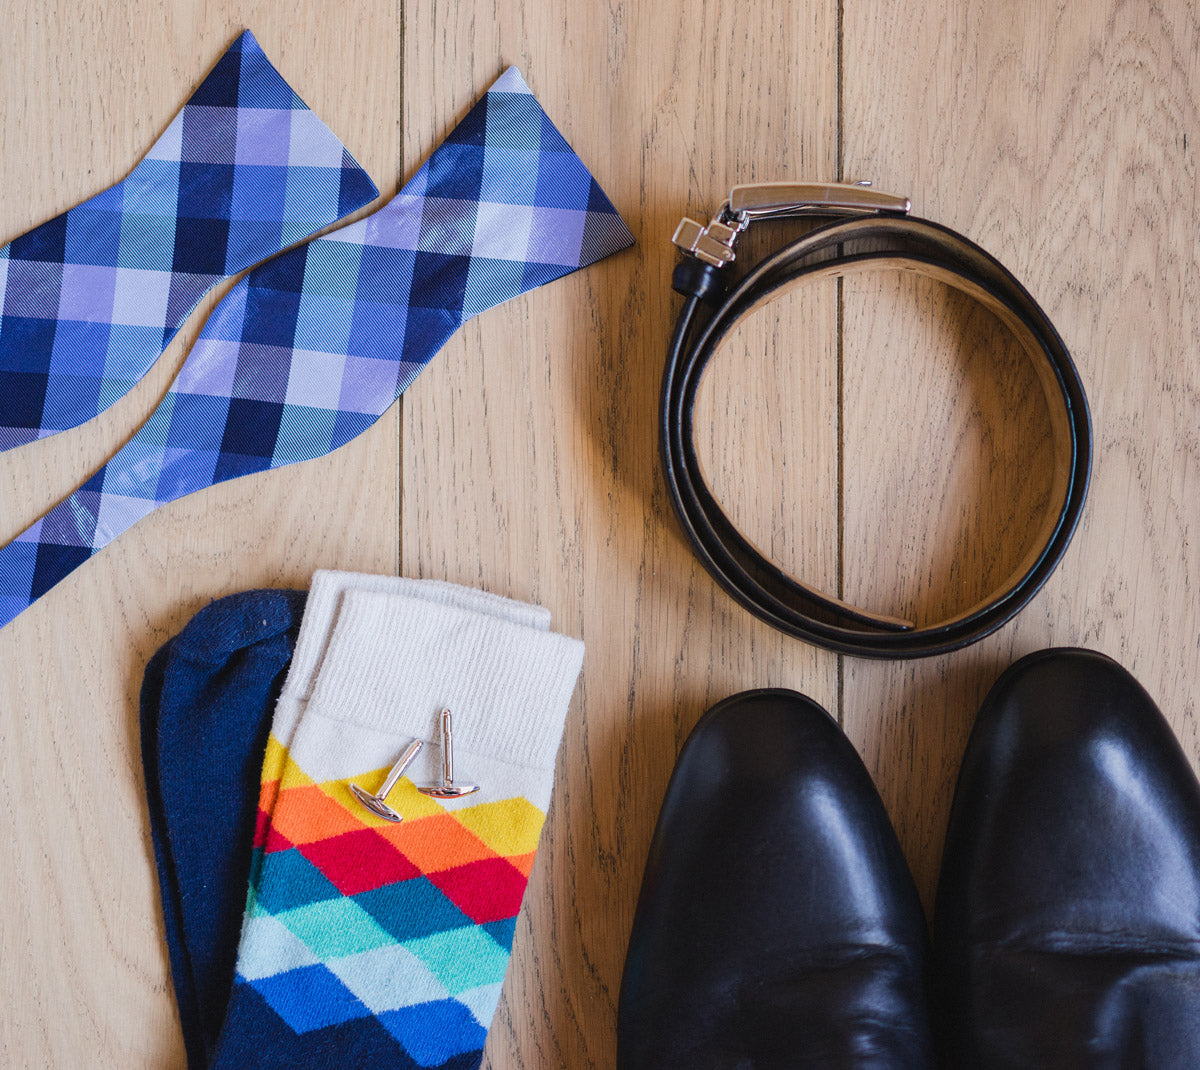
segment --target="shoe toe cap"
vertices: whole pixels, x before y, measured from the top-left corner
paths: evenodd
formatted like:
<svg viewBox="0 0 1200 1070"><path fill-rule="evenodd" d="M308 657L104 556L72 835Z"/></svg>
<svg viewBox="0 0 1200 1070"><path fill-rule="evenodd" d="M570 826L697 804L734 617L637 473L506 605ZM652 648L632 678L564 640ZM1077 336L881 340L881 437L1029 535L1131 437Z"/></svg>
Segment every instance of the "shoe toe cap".
<svg viewBox="0 0 1200 1070"><path fill-rule="evenodd" d="M881 802L856 752L831 717L817 704L795 692L772 690L737 695L713 708L700 722L680 754L661 812L647 866L621 992L621 1066L712 1065L798 1065L797 1042L819 1063L822 1042L838 1051L900 1042L921 1049L925 929L919 901Z"/></svg>

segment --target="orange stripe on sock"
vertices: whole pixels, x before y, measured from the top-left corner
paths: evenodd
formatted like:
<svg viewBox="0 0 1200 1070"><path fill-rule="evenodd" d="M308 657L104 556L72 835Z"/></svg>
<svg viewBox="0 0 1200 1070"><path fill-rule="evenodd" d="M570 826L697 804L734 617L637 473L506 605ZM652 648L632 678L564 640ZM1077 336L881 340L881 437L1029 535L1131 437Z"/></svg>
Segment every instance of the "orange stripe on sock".
<svg viewBox="0 0 1200 1070"><path fill-rule="evenodd" d="M299 787L286 788L281 792L271 818L272 827L294 844L307 844L363 827L363 823L313 784Z"/></svg>
<svg viewBox="0 0 1200 1070"><path fill-rule="evenodd" d="M523 855L513 856L507 856L506 860L528 879L530 875L537 854L536 850Z"/></svg>

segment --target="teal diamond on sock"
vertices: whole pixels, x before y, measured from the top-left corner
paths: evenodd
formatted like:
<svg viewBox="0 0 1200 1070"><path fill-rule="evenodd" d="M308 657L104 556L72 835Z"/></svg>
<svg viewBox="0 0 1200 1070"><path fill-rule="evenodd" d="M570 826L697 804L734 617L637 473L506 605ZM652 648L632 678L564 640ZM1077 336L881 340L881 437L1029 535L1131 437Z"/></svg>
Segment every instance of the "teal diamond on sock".
<svg viewBox="0 0 1200 1070"><path fill-rule="evenodd" d="M506 971L509 955L476 925L440 933L406 942L405 946L426 964L430 970L452 995L490 983L502 982Z"/></svg>
<svg viewBox="0 0 1200 1070"><path fill-rule="evenodd" d="M285 912L277 916L289 930L301 939L318 958L324 961L334 958L363 952L392 943L393 939L376 924L368 913L349 899L341 898Z"/></svg>

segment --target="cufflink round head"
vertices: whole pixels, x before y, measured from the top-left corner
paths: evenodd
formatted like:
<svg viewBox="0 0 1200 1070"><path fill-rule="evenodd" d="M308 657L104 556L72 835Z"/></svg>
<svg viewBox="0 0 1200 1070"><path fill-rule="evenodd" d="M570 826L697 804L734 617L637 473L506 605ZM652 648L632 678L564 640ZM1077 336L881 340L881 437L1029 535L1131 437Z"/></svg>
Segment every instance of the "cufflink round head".
<svg viewBox="0 0 1200 1070"><path fill-rule="evenodd" d="M434 798L443 799L457 798L474 793L479 790L479 786L472 784L444 784L418 786L418 790L423 794Z"/></svg>

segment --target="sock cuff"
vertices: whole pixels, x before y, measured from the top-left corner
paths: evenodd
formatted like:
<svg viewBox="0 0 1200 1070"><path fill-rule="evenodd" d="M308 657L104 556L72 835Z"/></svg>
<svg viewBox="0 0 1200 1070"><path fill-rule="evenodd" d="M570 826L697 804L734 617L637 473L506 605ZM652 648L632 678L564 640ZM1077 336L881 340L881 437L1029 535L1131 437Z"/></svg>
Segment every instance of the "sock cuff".
<svg viewBox="0 0 1200 1070"><path fill-rule="evenodd" d="M370 591L407 596L442 605L455 605L481 613L504 618L535 629L549 630L550 614L547 609L448 582L333 570L318 570L314 575L306 604L293 660L284 688L285 693L304 700L310 697L332 632L337 622L344 594L352 590Z"/></svg>
<svg viewBox="0 0 1200 1070"><path fill-rule="evenodd" d="M554 763L569 703L582 663L583 643L545 629L459 605L440 603L399 593L354 589L346 592L311 694L310 709L342 722L436 743L439 739L439 713L444 707L452 711L456 747L516 764L551 770Z"/></svg>
<svg viewBox="0 0 1200 1070"><path fill-rule="evenodd" d="M212 601L193 616L172 642L172 657L184 657L203 664L224 665L240 651L278 635L295 631L302 616L306 592L282 589L261 589L243 592Z"/></svg>

